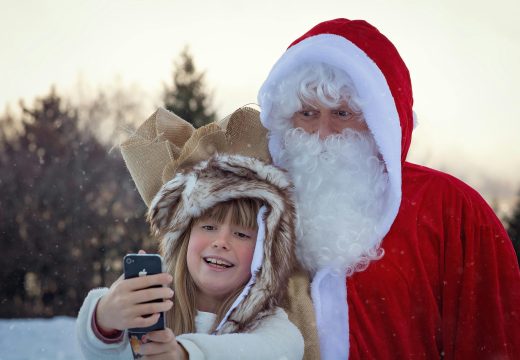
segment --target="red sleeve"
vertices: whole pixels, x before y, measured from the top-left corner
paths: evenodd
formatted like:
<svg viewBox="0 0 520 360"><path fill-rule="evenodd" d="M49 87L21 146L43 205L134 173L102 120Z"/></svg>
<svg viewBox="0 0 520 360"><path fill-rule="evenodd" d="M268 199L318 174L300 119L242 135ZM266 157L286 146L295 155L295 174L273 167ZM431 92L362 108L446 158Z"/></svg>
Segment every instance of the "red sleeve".
<svg viewBox="0 0 520 360"><path fill-rule="evenodd" d="M504 228L489 206L475 191L464 184L457 184L458 191L463 190L463 196L455 195L445 202L444 233L443 251L444 257L441 261L441 309L442 336L445 359L516 359L520 354L520 273L517 260L510 240Z"/></svg>
<svg viewBox="0 0 520 360"><path fill-rule="evenodd" d="M123 340L124 332L122 331L117 330L110 334L103 334L99 328L97 323L96 320L97 304L96 303L96 307L93 313L91 323L92 329L96 337L100 340L107 344L119 343Z"/></svg>

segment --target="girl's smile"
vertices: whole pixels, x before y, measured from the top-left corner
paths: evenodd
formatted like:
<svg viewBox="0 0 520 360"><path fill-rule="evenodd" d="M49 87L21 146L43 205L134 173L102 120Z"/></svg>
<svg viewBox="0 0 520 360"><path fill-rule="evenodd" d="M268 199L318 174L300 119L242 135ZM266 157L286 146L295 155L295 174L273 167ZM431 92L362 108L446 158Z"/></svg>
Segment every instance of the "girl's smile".
<svg viewBox="0 0 520 360"><path fill-rule="evenodd" d="M215 256L209 256L203 258L206 263L211 267L218 271L221 271L229 268L234 266L235 265L230 262L229 262L222 258Z"/></svg>

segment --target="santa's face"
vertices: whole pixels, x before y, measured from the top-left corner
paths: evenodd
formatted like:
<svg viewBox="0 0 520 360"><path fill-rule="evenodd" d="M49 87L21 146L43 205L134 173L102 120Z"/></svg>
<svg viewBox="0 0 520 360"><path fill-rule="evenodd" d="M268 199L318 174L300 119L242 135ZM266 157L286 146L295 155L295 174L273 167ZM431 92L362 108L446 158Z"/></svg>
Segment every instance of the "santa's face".
<svg viewBox="0 0 520 360"><path fill-rule="evenodd" d="M294 127L302 129L308 133L312 134L317 133L320 139L324 139L330 135L335 134L339 134L346 129L350 129L358 132L367 133L369 132L368 126L364 120L361 112L353 109L344 100L336 107L331 108L317 101L309 104L303 104L302 110L295 112L291 118Z"/></svg>

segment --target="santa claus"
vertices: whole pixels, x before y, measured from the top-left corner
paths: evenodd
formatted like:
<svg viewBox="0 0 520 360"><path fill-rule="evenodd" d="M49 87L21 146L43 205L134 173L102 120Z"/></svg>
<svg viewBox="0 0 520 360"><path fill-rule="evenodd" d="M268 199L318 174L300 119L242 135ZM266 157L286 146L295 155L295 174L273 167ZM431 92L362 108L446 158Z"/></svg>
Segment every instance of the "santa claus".
<svg viewBox="0 0 520 360"><path fill-rule="evenodd" d="M393 44L374 27L364 21L337 19L318 24L291 45L274 66L258 94L262 122L269 130L269 148L275 164L287 169L295 183L298 218L298 259L303 269L290 283L288 308L291 320L299 326L306 339L306 358L340 359L435 358L455 359L518 358L520 349L520 273L511 243L499 220L478 193L459 180L447 174L407 162L406 158L414 123L412 89L408 70Z"/></svg>

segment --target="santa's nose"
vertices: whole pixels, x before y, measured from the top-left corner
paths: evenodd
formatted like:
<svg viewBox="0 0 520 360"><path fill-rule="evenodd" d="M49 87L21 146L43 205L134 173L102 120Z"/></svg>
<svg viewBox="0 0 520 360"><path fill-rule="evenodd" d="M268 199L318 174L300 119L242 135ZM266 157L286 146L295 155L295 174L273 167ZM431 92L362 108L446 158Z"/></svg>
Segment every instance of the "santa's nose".
<svg viewBox="0 0 520 360"><path fill-rule="evenodd" d="M319 138L324 139L328 136L335 133L335 132L332 126L332 120L331 115L326 112L321 114L320 115L318 130Z"/></svg>

